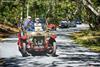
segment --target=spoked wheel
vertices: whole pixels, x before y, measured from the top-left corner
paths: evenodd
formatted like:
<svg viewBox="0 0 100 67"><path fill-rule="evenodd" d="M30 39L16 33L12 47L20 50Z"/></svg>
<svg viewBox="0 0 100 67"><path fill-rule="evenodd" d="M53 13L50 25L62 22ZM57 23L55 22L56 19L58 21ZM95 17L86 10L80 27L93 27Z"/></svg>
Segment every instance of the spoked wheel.
<svg viewBox="0 0 100 67"><path fill-rule="evenodd" d="M51 47L48 51L48 55L49 54L53 56L58 56L56 53L56 46Z"/></svg>
<svg viewBox="0 0 100 67"><path fill-rule="evenodd" d="M30 55L27 50L27 44L25 43L23 43L23 57L30 56Z"/></svg>
<svg viewBox="0 0 100 67"><path fill-rule="evenodd" d="M23 45L22 49L25 54L26 52L26 43L23 43Z"/></svg>
<svg viewBox="0 0 100 67"><path fill-rule="evenodd" d="M27 44L25 43L24 42L22 48L19 48L19 50L21 53L23 57L29 56L27 50Z"/></svg>
<svg viewBox="0 0 100 67"><path fill-rule="evenodd" d="M54 53L53 52L53 49L51 48L49 48L47 53L50 54Z"/></svg>
<svg viewBox="0 0 100 67"><path fill-rule="evenodd" d="M52 54L52 56L56 56L56 45L53 45Z"/></svg>

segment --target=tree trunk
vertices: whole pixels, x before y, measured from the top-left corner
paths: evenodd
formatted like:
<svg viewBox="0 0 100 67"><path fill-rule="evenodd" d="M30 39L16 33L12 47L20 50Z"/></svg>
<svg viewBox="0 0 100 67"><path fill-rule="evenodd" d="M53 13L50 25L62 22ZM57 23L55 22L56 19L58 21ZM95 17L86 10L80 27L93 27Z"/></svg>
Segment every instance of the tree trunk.
<svg viewBox="0 0 100 67"><path fill-rule="evenodd" d="M93 14L95 15L97 19L96 18L95 23L93 23L94 21L92 23L94 27L95 30L99 30L100 24L100 14L95 10L91 1L92 0L82 0L83 3L86 8L89 12L88 12L90 16ZM90 23L89 25L91 29L93 28ZM91 19L90 17L89 19L93 20L93 18ZM91 15L91 13L92 13L92 14Z"/></svg>
<svg viewBox="0 0 100 67"><path fill-rule="evenodd" d="M94 8L91 4L92 4L91 1L92 0L82 0L83 4L89 9L97 16L99 16L100 15Z"/></svg>
<svg viewBox="0 0 100 67"><path fill-rule="evenodd" d="M89 26L91 30L94 30L93 24L92 26L89 22Z"/></svg>

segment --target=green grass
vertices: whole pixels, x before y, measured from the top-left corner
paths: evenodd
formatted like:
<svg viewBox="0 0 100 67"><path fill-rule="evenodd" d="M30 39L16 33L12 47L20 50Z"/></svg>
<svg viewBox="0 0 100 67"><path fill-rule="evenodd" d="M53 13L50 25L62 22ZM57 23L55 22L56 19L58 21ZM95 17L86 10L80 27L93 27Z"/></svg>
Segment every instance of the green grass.
<svg viewBox="0 0 100 67"><path fill-rule="evenodd" d="M95 31L87 30L83 30L85 31L77 32L72 34L72 38L74 39L76 43L79 43L79 45L89 48L90 50L96 52L100 52L100 31Z"/></svg>
<svg viewBox="0 0 100 67"><path fill-rule="evenodd" d="M91 46L88 48L92 51L96 52L100 52L100 46Z"/></svg>
<svg viewBox="0 0 100 67"><path fill-rule="evenodd" d="M0 23L0 41L4 38L8 37L8 36L16 33L19 32L19 29L9 24L6 24Z"/></svg>

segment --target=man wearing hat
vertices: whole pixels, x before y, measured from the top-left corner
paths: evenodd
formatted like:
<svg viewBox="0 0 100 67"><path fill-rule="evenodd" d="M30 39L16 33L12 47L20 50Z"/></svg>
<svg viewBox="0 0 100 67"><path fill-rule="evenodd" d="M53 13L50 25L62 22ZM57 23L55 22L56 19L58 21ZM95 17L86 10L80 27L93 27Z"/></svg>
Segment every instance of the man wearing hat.
<svg viewBox="0 0 100 67"><path fill-rule="evenodd" d="M24 23L24 29L27 31L34 31L34 24L32 20L31 21L31 16L28 16Z"/></svg>
<svg viewBox="0 0 100 67"><path fill-rule="evenodd" d="M40 23L40 19L39 18L35 18L35 24L34 22L35 31L43 31L42 24Z"/></svg>

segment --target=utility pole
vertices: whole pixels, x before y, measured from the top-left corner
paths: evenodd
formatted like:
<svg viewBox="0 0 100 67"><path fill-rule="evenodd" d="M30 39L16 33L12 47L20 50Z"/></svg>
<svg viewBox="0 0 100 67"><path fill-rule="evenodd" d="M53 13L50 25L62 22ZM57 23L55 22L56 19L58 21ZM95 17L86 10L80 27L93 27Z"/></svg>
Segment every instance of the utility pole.
<svg viewBox="0 0 100 67"><path fill-rule="evenodd" d="M27 3L27 18L29 15L29 3Z"/></svg>
<svg viewBox="0 0 100 67"><path fill-rule="evenodd" d="M24 21L25 15L25 6L26 0L22 0L21 2L22 4L21 11L22 9L21 14L21 20Z"/></svg>

